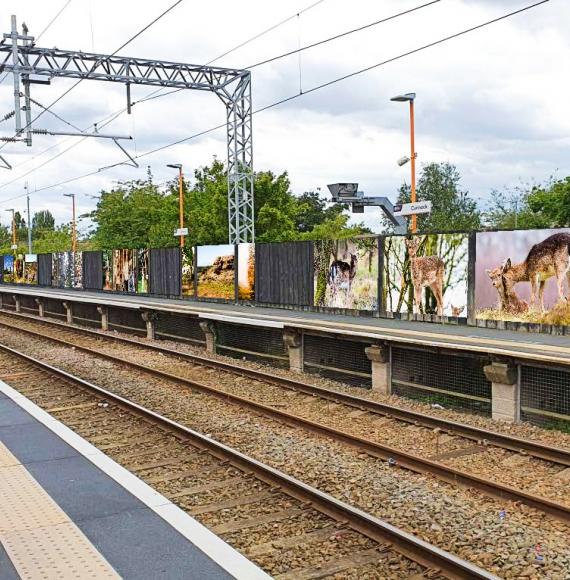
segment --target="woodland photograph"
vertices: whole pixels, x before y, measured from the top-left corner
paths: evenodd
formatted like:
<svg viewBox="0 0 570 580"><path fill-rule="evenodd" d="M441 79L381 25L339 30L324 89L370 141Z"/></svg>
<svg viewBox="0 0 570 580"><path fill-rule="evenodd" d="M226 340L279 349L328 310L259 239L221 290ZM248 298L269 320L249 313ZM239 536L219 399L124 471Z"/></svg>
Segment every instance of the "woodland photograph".
<svg viewBox="0 0 570 580"><path fill-rule="evenodd" d="M314 302L315 306L364 310L375 310L378 305L378 238L361 238L350 240L322 240L315 242L315 280L314 284L315 292Z"/></svg>
<svg viewBox="0 0 570 580"><path fill-rule="evenodd" d="M383 302L387 312L425 314L435 314L441 316L466 317L467 311L468 236L464 234L450 234L419 235L408 238L401 236L386 237L384 245L384 277Z"/></svg>

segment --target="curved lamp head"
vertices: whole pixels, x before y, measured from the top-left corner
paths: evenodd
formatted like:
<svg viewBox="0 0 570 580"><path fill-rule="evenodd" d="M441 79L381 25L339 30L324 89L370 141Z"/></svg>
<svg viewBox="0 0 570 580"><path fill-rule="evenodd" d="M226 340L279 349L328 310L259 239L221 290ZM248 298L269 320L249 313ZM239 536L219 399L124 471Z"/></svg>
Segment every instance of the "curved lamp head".
<svg viewBox="0 0 570 580"><path fill-rule="evenodd" d="M396 102L405 102L414 101L416 97L416 93L407 93L405 94L396 96L391 98L390 100Z"/></svg>

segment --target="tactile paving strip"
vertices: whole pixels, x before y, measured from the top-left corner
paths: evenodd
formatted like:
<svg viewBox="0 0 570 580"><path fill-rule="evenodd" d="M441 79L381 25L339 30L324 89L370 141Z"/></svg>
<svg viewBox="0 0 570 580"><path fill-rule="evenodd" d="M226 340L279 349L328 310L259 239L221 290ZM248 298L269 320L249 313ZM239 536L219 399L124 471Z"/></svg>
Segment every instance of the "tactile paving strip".
<svg viewBox="0 0 570 580"><path fill-rule="evenodd" d="M77 527L2 443L0 443L0 540L18 573L22 579L59 579L63 580L81 578L120 578L112 568Z"/></svg>

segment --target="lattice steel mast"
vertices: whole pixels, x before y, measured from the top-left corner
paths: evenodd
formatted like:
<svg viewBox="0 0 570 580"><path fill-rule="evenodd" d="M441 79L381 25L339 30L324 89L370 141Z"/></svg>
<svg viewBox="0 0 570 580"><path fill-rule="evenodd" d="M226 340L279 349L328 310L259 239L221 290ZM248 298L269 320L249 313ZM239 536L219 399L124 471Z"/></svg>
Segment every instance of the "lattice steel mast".
<svg viewBox="0 0 570 580"><path fill-rule="evenodd" d="M12 72L14 77L16 136L21 138L25 130L28 139L21 139L31 143L32 130L29 112L26 107L26 127L21 124L20 81L27 86L35 81L29 77L57 77L114 82L125 84L129 93L130 85L140 85L197 90L213 92L221 99L226 108L228 183L229 243L254 242L254 219L251 75L249 70L196 65L156 60L124 57L36 47L32 36L17 33L16 19L12 16L12 31L0 40L0 72Z"/></svg>

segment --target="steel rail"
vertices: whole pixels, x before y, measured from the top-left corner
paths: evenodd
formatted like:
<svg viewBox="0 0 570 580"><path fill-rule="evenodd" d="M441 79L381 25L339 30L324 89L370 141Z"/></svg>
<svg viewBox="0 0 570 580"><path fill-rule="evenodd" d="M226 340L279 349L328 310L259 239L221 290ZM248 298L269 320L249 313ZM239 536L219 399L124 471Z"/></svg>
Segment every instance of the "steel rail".
<svg viewBox="0 0 570 580"><path fill-rule="evenodd" d="M50 320L39 320L32 315L3 311L0 314L16 318L20 317L42 324L55 326L75 332L116 342L136 346L140 348L163 353L207 367L228 372L288 389L295 390L356 408L431 429L439 429L443 432L516 452L523 452L536 458L570 467L570 450L554 447L538 442L481 428L458 422L423 414L418 412L393 406L353 395L335 391L307 383L258 370L233 365L229 363L156 345L142 343L133 339L109 334L103 334L99 331L73 326ZM0 325L10 326L0 321Z"/></svg>
<svg viewBox="0 0 570 580"><path fill-rule="evenodd" d="M310 503L315 509L339 521L347 522L351 528L380 543L387 543L401 554L426 567L437 570L450 579L497 579L498 577L470 563L384 521L344 502L303 482L215 440L103 388L0 343L0 350L17 357L47 372L98 395L188 440L197 447L207 450L216 456L226 460L244 472L252 472L258 478L271 485L278 487L299 500Z"/></svg>
<svg viewBox="0 0 570 580"><path fill-rule="evenodd" d="M449 483L475 489L491 497L523 503L535 509L551 515L564 522L570 523L570 507L542 497L529 494L516 488L482 478L440 463L339 430L298 416L193 380L130 361L111 354L98 351L85 346L77 345L55 337L47 336L29 329L19 328L0 322L0 326L4 326L16 331L50 341L102 358L163 380L188 387L216 397L222 401L250 409L267 417L296 428L302 427L307 430L349 445L374 457L390 461L394 465L423 475L430 474Z"/></svg>

